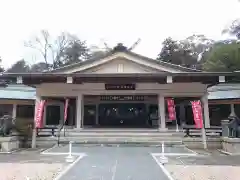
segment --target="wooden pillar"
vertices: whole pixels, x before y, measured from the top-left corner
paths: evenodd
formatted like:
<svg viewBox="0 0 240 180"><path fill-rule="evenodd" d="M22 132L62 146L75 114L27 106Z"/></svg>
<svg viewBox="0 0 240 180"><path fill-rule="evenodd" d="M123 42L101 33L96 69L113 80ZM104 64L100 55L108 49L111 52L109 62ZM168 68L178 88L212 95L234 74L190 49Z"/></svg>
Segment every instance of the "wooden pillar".
<svg viewBox="0 0 240 180"><path fill-rule="evenodd" d="M165 112L165 100L164 96L160 95L158 95L158 117L160 125L159 124L160 129L158 130L162 131L167 130L166 127Z"/></svg>
<svg viewBox="0 0 240 180"><path fill-rule="evenodd" d="M77 119L76 124L77 129L81 129L83 126L82 127L83 123L83 112L82 114L83 108L83 95L81 94L79 94L77 98L77 114L76 121Z"/></svg>
<svg viewBox="0 0 240 180"><path fill-rule="evenodd" d="M99 124L99 118L98 120L99 116L99 103L97 103L96 106L96 113L95 111L96 115L95 113L96 118L95 116L96 120L96 122L95 120L97 127Z"/></svg>
<svg viewBox="0 0 240 180"><path fill-rule="evenodd" d="M36 114L37 108L37 104L41 101L41 97L40 96L36 96L35 105L34 121L33 126L32 139L31 148L36 148L36 142L37 132L35 126L35 118L37 117L35 117L37 113Z"/></svg>
<svg viewBox="0 0 240 180"><path fill-rule="evenodd" d="M12 114L12 118L15 119L17 115L17 104L14 103L13 106Z"/></svg>
<svg viewBox="0 0 240 180"><path fill-rule="evenodd" d="M203 105L203 110L204 120L205 128L210 128L210 121L209 114L208 99L208 95L207 93L201 97L202 105L203 103L202 107Z"/></svg>
<svg viewBox="0 0 240 180"><path fill-rule="evenodd" d="M230 104L231 111L230 116L236 116L234 105L235 104Z"/></svg>

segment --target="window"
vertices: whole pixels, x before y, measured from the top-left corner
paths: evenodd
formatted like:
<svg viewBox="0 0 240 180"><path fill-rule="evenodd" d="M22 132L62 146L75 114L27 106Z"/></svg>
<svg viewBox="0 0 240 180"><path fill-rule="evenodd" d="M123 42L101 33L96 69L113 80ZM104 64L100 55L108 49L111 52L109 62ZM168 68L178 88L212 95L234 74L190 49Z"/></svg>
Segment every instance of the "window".
<svg viewBox="0 0 240 180"><path fill-rule="evenodd" d="M1 104L0 107L0 117L2 117L4 115L11 115L12 117L13 105L11 104Z"/></svg>
<svg viewBox="0 0 240 180"><path fill-rule="evenodd" d="M17 118L34 118L34 105L17 105Z"/></svg>
<svg viewBox="0 0 240 180"><path fill-rule="evenodd" d="M230 105L228 104L218 104L216 105L209 105L209 110L210 124L213 126L220 126L221 124L221 120L226 119L227 119L231 112Z"/></svg>

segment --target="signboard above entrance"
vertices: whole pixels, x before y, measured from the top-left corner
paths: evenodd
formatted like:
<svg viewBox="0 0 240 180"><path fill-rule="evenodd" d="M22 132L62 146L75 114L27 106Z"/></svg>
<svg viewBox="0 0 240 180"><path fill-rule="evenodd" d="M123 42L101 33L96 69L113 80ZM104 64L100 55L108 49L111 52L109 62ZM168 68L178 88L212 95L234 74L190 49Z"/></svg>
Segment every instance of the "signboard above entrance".
<svg viewBox="0 0 240 180"><path fill-rule="evenodd" d="M135 84L105 84L105 89L108 90L135 90Z"/></svg>
<svg viewBox="0 0 240 180"><path fill-rule="evenodd" d="M100 100L103 101L144 101L144 96L140 95L102 95L101 97L100 95Z"/></svg>

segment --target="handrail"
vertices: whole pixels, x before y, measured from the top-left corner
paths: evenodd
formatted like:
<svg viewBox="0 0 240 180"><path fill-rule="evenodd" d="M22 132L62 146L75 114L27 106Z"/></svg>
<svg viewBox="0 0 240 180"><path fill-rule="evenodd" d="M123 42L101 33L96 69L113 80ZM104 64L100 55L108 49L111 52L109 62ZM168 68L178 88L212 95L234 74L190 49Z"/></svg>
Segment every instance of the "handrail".
<svg viewBox="0 0 240 180"><path fill-rule="evenodd" d="M198 135L191 135L193 132L193 134L198 132L194 132L194 130L200 130L198 131L202 130L200 128L188 127L187 127L182 128L186 131L184 131L185 133L185 137L195 137L193 136L197 137L201 135L196 134ZM205 128L206 134L208 136L210 136L206 133L215 133L219 135L220 136L222 136L222 131L221 127L217 128L213 128L209 127L211 128Z"/></svg>
<svg viewBox="0 0 240 180"><path fill-rule="evenodd" d="M65 125L65 123L63 122L58 130L58 140L57 143L59 147L60 141L60 135L61 131ZM65 135L65 127L64 129L64 137Z"/></svg>

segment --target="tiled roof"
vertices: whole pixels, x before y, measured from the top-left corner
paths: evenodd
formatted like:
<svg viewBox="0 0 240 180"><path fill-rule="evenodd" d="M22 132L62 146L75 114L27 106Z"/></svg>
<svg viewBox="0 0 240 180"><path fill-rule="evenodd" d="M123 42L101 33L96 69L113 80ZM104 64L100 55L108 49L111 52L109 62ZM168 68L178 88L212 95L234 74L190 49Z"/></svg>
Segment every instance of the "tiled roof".
<svg viewBox="0 0 240 180"><path fill-rule="evenodd" d="M240 84L219 84L219 85L208 88L208 92L209 92L208 98L209 100L232 99L236 99L240 98Z"/></svg>
<svg viewBox="0 0 240 180"><path fill-rule="evenodd" d="M9 85L5 87L0 87L0 99L13 99L30 100L35 100L35 95L36 93L35 88L29 87L30 86L20 85Z"/></svg>
<svg viewBox="0 0 240 180"><path fill-rule="evenodd" d="M23 85L9 85L6 87L0 87L0 99L14 99L31 100L35 100L35 95L36 93L35 88ZM209 100L232 99L240 99L240 84L219 84L219 85L211 87L208 90L209 94L208 97Z"/></svg>

